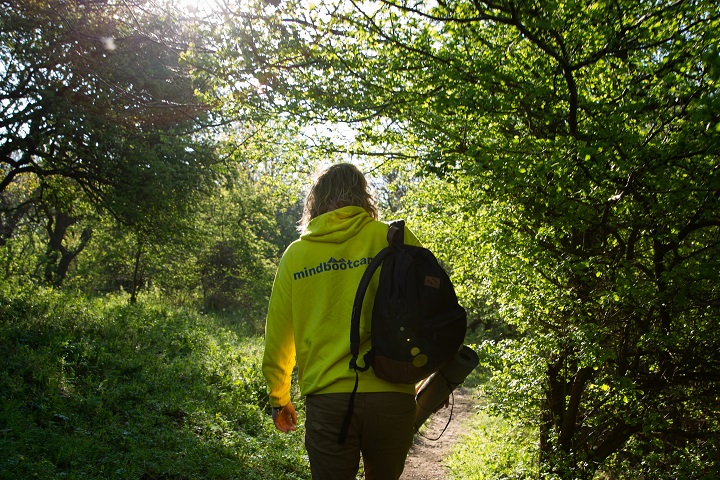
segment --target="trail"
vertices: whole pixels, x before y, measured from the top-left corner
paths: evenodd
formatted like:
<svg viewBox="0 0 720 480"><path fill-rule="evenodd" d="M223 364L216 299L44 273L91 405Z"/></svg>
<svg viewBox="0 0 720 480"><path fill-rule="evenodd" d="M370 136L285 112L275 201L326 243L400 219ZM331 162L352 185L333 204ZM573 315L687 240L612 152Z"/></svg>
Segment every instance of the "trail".
<svg viewBox="0 0 720 480"><path fill-rule="evenodd" d="M441 410L428 419L429 426L422 435L417 435L406 460L405 468L400 480L431 480L444 479L448 471L442 462L444 458L449 452L453 445L457 442L464 431L464 424L476 412L470 392L462 387L455 390L454 395L454 405L452 413L452 420L442 436L436 441L430 440L437 438L445 427L451 408Z"/></svg>

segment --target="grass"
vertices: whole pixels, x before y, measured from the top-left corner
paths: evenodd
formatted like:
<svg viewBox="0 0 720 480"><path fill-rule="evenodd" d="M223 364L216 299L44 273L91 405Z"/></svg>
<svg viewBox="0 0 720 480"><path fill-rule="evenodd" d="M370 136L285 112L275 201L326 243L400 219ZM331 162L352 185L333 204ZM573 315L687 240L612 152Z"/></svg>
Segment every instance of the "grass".
<svg viewBox="0 0 720 480"><path fill-rule="evenodd" d="M532 439L537 437L528 429L519 427L506 419L481 412L470 421L466 427L467 432L455 446L445 462L450 472L449 478L458 479L488 480L537 478L536 446L532 444Z"/></svg>
<svg viewBox="0 0 720 480"><path fill-rule="evenodd" d="M96 299L48 290L4 285L0 289L0 461L0 479L54 478L73 479L296 479L311 478L302 445L302 432L286 436L276 433L269 418L265 385L260 371L261 339L256 333L257 324L170 308L152 299L130 306L124 296Z"/></svg>

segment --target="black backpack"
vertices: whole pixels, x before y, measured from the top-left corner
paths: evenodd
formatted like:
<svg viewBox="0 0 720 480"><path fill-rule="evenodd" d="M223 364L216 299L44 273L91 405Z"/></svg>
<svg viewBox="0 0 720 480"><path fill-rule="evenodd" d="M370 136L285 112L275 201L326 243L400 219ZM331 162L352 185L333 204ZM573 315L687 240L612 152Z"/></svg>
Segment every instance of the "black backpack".
<svg viewBox="0 0 720 480"><path fill-rule="evenodd" d="M356 383L350 399L348 410L340 437L342 444L349 425L354 404L354 398L358 385L358 371L365 371L372 367L377 377L396 383L414 384L434 373L460 349L464 340L467 324L465 311L459 304L452 283L432 252L426 248L404 244L404 220L391 222L388 232L388 245L375 256L367 268L359 284L352 311L350 338L351 355L350 366L356 372ZM378 286L374 301L371 324L371 350L363 356L363 366L358 365L360 338L360 318L364 297L372 277L382 264Z"/></svg>

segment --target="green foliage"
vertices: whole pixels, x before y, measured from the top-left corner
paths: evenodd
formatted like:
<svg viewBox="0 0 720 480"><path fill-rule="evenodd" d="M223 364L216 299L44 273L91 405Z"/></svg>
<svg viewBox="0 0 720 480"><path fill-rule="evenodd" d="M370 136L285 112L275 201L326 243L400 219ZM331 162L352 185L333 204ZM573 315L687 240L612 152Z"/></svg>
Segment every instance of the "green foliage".
<svg viewBox="0 0 720 480"><path fill-rule="evenodd" d="M129 222L140 223L149 229L154 225L137 212L139 206L145 213L151 205L157 214L167 214L173 210L174 202L193 191L208 172L207 167L214 159L191 134L204 115L202 106L197 103L191 77L181 68L177 52L168 46L171 40L181 42L186 34L177 21L147 11L133 10L132 2L122 5L79 4L29 1L5 5L0 16L3 27L1 37L3 120L1 193L21 176L29 174L43 181L57 177L71 179L75 186L74 195L85 194L92 201L110 206Z"/></svg>
<svg viewBox="0 0 720 480"><path fill-rule="evenodd" d="M556 291L562 268L568 268L567 279L579 275L606 286L607 274L587 273L588 263L559 263L543 256L541 248L531 242L520 242L507 225L522 212L511 213L502 205L482 205L476 198L482 194L463 178L450 184L426 179L418 190L405 199L407 208L421 235L448 263L471 314L487 320L495 329L486 330L480 340L481 370L493 374L481 388L489 397L499 400L491 405L491 411L526 423L541 432L547 418L541 414L550 394L564 397L563 408L571 408L575 401L592 409L595 418L584 418L582 427L588 436L597 435L618 417L638 431L622 450L608 459L600 471L628 473L634 464L638 475L663 475L672 463L677 469L711 473L716 468L711 456L704 453L713 449L714 416L706 416L712 401L704 387L691 396L686 391L694 382L684 382L682 387L652 392L662 386L650 380L659 367L662 357L633 381L628 369L618 376L616 368L631 347L627 345L611 346L608 340L625 338L607 315L618 302L651 298L655 290L644 283L642 276L625 271L624 275L632 275L623 292L607 291L586 297L583 301L573 300L573 289ZM712 326L702 311L692 323L675 327L674 336L645 336L641 354L648 356L654 347L661 351L683 349L690 328L703 330ZM554 448L554 461L572 475L577 475L576 458L567 458L561 446L550 447L551 438L546 448ZM687 354L682 357L685 365L694 364L710 378L712 362ZM696 353L703 351L704 342L713 342L714 334L707 332L689 343ZM483 306L482 297L495 299L495 315L491 309L485 313L467 299L476 298ZM669 452L667 447L657 450L667 442L679 442L683 448ZM591 317L591 308L602 308L604 322ZM570 379L576 374L575 381L584 382L581 398ZM536 233L543 242L553 235L541 230ZM514 328L497 323L498 315ZM562 426L548 435L560 437ZM629 330L628 317L624 315L623 327ZM669 401L680 393L685 400Z"/></svg>
<svg viewBox="0 0 720 480"><path fill-rule="evenodd" d="M4 478L141 478L204 478L213 479L309 478L307 463L302 457L302 434L290 436L275 434L268 415L265 385L260 370L261 340L243 327L242 319L199 315L166 307L154 297L130 306L121 295L92 300L81 296L3 284L0 307L0 346L4 354L4 367L0 376L0 466Z"/></svg>
<svg viewBox="0 0 720 480"><path fill-rule="evenodd" d="M445 461L449 469L448 479L499 480L524 479L537 477L537 446L532 443L533 433L531 429L521 427L502 417L491 416L486 413L480 413L464 425L467 430Z"/></svg>
<svg viewBox="0 0 720 480"><path fill-rule="evenodd" d="M274 212L269 210L263 199L246 184L222 192L211 206L212 210L207 217L213 218L206 225L214 230L214 235L208 237L208 244L201 251L199 265L205 306L212 309L233 308L253 306L257 307L259 303L265 303L274 274L275 266L274 260L279 255L277 246L273 245L269 233L276 231Z"/></svg>
<svg viewBox="0 0 720 480"><path fill-rule="evenodd" d="M99 268L131 264L130 272L115 272L134 297L143 281L141 258L155 247L162 249L179 244L177 238L187 238L193 226L189 220L194 204L209 193L216 172L211 168L217 159L211 145L195 132L206 121L206 108L196 101L192 76L182 64L177 49L189 40L189 32L179 19L156 10L154 3L141 10L136 3L128 2L121 5L31 1L6 4L1 12L0 61L3 66L0 93L4 105L0 141L2 173L0 180L0 237L8 272L59 287L73 277L78 257L97 240L105 241L96 252L119 251L104 234L111 228L124 230L117 243L128 241L133 247L124 259L115 258ZM81 268L94 279L101 275L87 270L87 261ZM93 287L106 290L108 281Z"/></svg>

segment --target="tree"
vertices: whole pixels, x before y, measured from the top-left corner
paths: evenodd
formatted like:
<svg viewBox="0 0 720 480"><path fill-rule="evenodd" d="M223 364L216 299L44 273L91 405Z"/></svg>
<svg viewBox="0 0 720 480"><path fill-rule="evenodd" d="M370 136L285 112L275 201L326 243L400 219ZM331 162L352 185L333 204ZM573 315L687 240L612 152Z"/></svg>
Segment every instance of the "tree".
<svg viewBox="0 0 720 480"><path fill-rule="evenodd" d="M46 251L42 259L44 266L43 279L49 285L59 287L64 282L71 264L84 249L90 241L93 235L91 223L85 220L92 215L92 209L76 199L66 197L62 198L64 194L72 193L72 189L65 189L58 185L60 179L53 179L54 188L49 188L47 194L41 194L35 204L39 214L45 221L45 232L48 239Z"/></svg>
<svg viewBox="0 0 720 480"><path fill-rule="evenodd" d="M205 225L209 230L206 243L199 252L198 265L203 295L203 305L209 309L245 309L260 310L265 309L276 267L275 260L279 255L279 248L272 243L272 235L268 233L278 231L275 215L276 204L267 191L263 192L262 185L240 175L236 176L218 191L218 195L204 204Z"/></svg>
<svg viewBox="0 0 720 480"><path fill-rule="evenodd" d="M714 356L720 344L715 321L720 315L718 268L720 264L720 129L718 83L720 76L720 19L716 2L597 1L591 2L440 1L428 3L386 0L378 3L321 3L305 9L291 1L265 11L269 33L255 29L250 51L264 52L261 68L278 106L309 119L357 121L369 153L415 150L423 171L460 184L459 212L467 227L459 231L481 264L478 268L506 320L522 332L521 346L496 353L506 368L513 359L529 370L507 369L517 378L500 387L505 406L538 423L541 469L550 478L591 478L599 468L608 474L619 471L662 477L712 475L717 469L720 368Z"/></svg>
<svg viewBox="0 0 720 480"><path fill-rule="evenodd" d="M21 217L32 210L47 214L48 250L45 279L54 284L62 283L69 264L81 250L68 250L65 244L68 227L81 221L70 211L73 201L90 201L98 212L109 212L145 238L167 239L182 228L188 210L212 178L216 158L210 146L196 132L208 123L208 108L195 98L196 83L188 66L183 64L180 56L192 39L192 33L180 19L148 2L32 2L2 2L0 45L0 109L0 193L3 197L2 228L3 242L10 238ZM37 188L21 197L10 193L15 183L37 184ZM89 225L79 226L83 232L76 247L82 249L93 235ZM47 201L64 197L63 205Z"/></svg>

